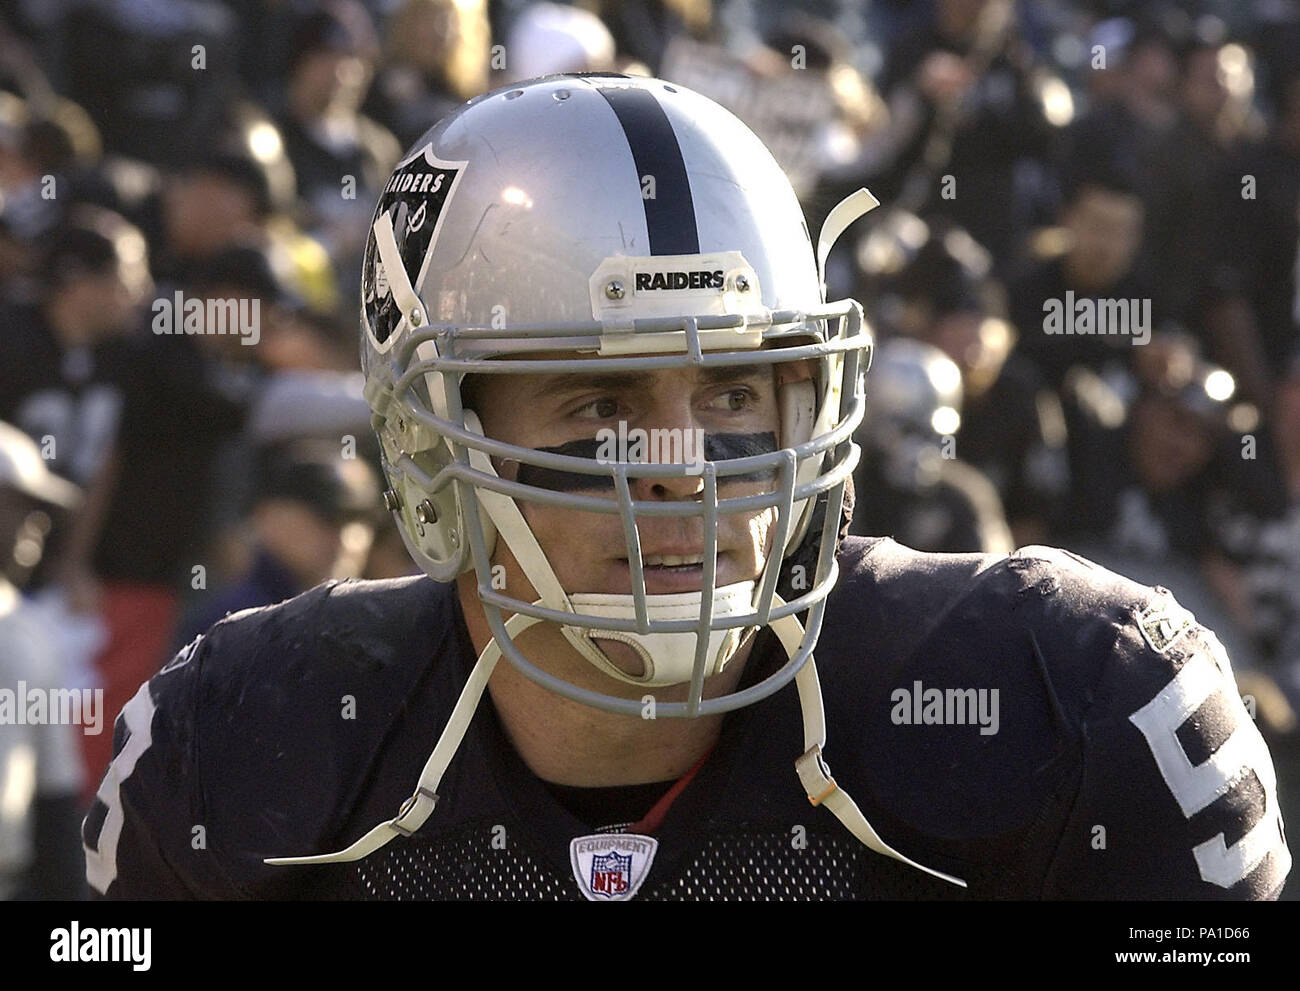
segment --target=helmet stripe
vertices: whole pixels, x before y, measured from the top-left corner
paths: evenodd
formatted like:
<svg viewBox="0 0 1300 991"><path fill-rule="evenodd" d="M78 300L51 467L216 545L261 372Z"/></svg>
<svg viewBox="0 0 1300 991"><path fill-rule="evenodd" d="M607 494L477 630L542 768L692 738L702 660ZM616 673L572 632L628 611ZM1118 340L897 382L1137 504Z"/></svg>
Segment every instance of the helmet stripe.
<svg viewBox="0 0 1300 991"><path fill-rule="evenodd" d="M597 89L614 111L623 129L636 165L638 185L642 188L642 199L651 255L698 254L700 249L691 190L680 146L667 115L656 97L646 89L635 87L601 86ZM645 184L647 175L653 179L653 195L647 195Z"/></svg>

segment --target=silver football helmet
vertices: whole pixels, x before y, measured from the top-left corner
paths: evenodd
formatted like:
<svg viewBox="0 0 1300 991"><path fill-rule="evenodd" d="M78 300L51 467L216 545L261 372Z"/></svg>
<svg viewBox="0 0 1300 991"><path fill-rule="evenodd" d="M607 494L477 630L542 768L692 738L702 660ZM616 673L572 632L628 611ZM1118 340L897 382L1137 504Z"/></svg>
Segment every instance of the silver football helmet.
<svg viewBox="0 0 1300 991"><path fill-rule="evenodd" d="M379 203L363 268L362 362L400 530L415 561L434 579L446 581L473 567L491 627L507 659L536 681L573 700L638 715L643 703L560 683L519 654L506 634L501 611L559 623L576 650L611 677L651 687L691 682L689 700L658 705L658 717L717 713L758 700L790 681L815 641L819 610L810 619L805 646L780 673L742 694L703 700L702 680L722 669L746 630L810 609L826 597L835 579L833 553L842 487L857 458L850 437L862 414L861 376L871 344L855 302L824 305L819 274L800 206L772 155L738 119L703 96L661 81L609 76L557 76L482 96L435 126L399 164ZM819 372L781 387L782 434L772 450L741 458L670 465L584 459L509 445L484 437L461 389L465 376L557 372L575 365L555 352L587 353L583 371L631 372L651 368L813 361ZM561 587L520 511L516 499L621 516L633 575L632 595L578 594ZM705 520L704 588L688 596L647 595L636 518L643 515L693 516ZM777 508L777 548L752 586L714 588L712 572L718 514ZM826 551L796 600L775 604L782 561L804 542L818 497L832 504L821 516ZM600 476L616 498L518 484L498 477L492 458L557 472ZM627 479L693 473L704 481L704 497L671 504L633 502ZM490 563L497 539L508 543L540 599L526 602L492 586ZM731 475L777 478L764 502L720 499L717 488ZM639 676L628 675L606 657L594 633L633 644L645 664Z"/></svg>
<svg viewBox="0 0 1300 991"><path fill-rule="evenodd" d="M867 397L865 418L857 436L870 457L881 459L885 478L902 491L921 491L935 484L941 478L942 448L945 439L957 433L960 426L963 391L960 369L941 349L913 338L895 337L882 341L873 360L872 387Z"/></svg>
<svg viewBox="0 0 1300 991"><path fill-rule="evenodd" d="M688 684L687 701L657 703L656 717L690 717L724 712L761 700L796 679L804 702L807 751L796 764L808 794L842 817L858 811L832 781L820 755L824 732L812 652L836 573L835 556L844 490L859 457L851 437L864 412L862 380L873 344L856 301L825 303L822 274L826 253L847 225L878 203L863 189L830 213L814 252L799 202L773 156L743 123L704 96L663 81L610 75L550 76L493 92L471 101L432 128L399 163L378 204L363 265L361 357L388 482L387 501L413 559L434 580L449 581L472 568L493 640L484 651L412 797L397 815L339 854L275 862L355 859L422 823L497 660L503 656L528 678L565 697L617 713L641 716L644 702L597 692L557 678L525 657L513 639L536 622L556 623L579 654L612 678L648 687ZM486 436L464 388L468 376L584 372L619 373L758 364L774 366L780 433L757 452L705 439L702 459L581 456L522 447ZM565 589L518 505L521 501L619 516L632 578L631 594ZM673 595L648 594L638 521L665 516L696 518L703 532L701 589ZM717 587L718 520L729 513L775 513L766 564L750 581ZM704 680L722 670L750 633L769 625L778 636L789 661L752 686L705 700ZM703 493L677 501L634 500L629 480L697 475ZM537 594L535 599L515 597L492 583L493 554L503 540ZM587 477L592 485L546 485L501 477L496 466L512 461L531 469L528 478ZM631 646L644 662L636 675L619 667L599 644L612 639ZM769 480L761 494L720 498L719 489L740 478ZM898 858L858 815L849 827L871 847ZM796 558L800 573L781 573Z"/></svg>

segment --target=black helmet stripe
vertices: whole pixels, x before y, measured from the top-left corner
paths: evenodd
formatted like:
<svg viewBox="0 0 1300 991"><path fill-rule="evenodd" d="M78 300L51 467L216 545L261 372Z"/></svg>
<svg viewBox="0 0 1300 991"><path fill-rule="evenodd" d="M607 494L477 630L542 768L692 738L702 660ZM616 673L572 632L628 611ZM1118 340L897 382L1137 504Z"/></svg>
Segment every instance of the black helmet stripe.
<svg viewBox="0 0 1300 991"><path fill-rule="evenodd" d="M699 254L699 241L691 190L680 146L669 119L655 96L647 90L636 87L601 86L597 89L614 111L623 129L636 165L638 187L644 190L645 176L653 177L653 195L642 195L651 255Z"/></svg>

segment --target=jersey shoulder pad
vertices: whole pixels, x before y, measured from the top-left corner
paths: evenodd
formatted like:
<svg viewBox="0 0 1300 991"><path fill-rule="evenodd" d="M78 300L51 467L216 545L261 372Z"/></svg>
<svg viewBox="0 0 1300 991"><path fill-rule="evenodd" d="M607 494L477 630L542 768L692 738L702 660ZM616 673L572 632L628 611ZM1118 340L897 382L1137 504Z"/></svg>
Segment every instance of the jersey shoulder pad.
<svg viewBox="0 0 1300 991"><path fill-rule="evenodd" d="M176 892L151 892L146 883L142 897L207 897L274 896L276 879L293 880L292 871L269 872L263 858L290 855L328 844L358 796L373 758L396 720L405 717L409 694L458 641L453 588L418 577L374 582L327 583L280 604L232 614L182 650L125 706L115 729L114 758L84 829L91 885L103 894L116 879L124 896L143 882L131 872L160 857L174 877Z"/></svg>
<svg viewBox="0 0 1300 991"><path fill-rule="evenodd" d="M1082 745L1082 768L1074 805L1048 879L1048 891L1063 897L1229 899L1276 897L1292 863L1284 838L1272 758L1240 695L1226 651L1217 638L1165 588L1141 585L1064 550L1026 547L1014 565L1044 593L1037 598L1034 636L1047 677L1074 690L1059 695L1065 717ZM1097 653L1093 645L1110 638L1110 649Z"/></svg>
<svg viewBox="0 0 1300 991"><path fill-rule="evenodd" d="M1064 832L1050 885L1070 897L1133 898L1256 899L1278 896L1290 869L1271 755L1239 692L1228 655L1217 637L1163 587L1151 588L1111 577L1098 583L1122 590L1122 611L1114 642L1092 687L1081 722L1085 761L1074 812ZM1043 647L1048 658L1068 651L1068 639Z"/></svg>
<svg viewBox="0 0 1300 991"><path fill-rule="evenodd" d="M1168 591L1129 580L1064 550L1031 546L1008 556L927 554L882 541L848 547L840 562L847 580L831 600L816 655L826 691L831 753L837 775L866 783L881 805L881 827L917 838L916 856L937 836L940 855L968 858L965 877L996 860L1003 875L1014 873L1017 897L1126 898L1259 898L1277 894L1289 868L1270 757L1239 696L1223 646ZM836 726L857 726L859 747L836 749Z"/></svg>

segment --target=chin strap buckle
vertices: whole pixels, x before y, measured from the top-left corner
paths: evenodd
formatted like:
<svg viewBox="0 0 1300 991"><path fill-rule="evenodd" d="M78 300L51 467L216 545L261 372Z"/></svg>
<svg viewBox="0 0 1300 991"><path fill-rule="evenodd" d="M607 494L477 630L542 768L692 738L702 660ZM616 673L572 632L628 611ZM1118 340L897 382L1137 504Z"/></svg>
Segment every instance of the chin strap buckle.
<svg viewBox="0 0 1300 991"><path fill-rule="evenodd" d="M810 802L814 807L825 803L828 810L858 839L869 848L940 879L964 888L967 884L960 879L917 863L894 849L878 835L849 795L840 789L830 774L819 744L814 744L795 761L796 770Z"/></svg>
<svg viewBox="0 0 1300 991"><path fill-rule="evenodd" d="M433 810L438 800L438 795L421 785L416 793L406 799L401 806L396 817L388 822L388 826L404 837L410 837L421 827Z"/></svg>
<svg viewBox="0 0 1300 991"><path fill-rule="evenodd" d="M821 753L820 744L815 744L796 760L795 765L798 775L810 802L814 806L818 806L838 790L838 786L830 774L829 769Z"/></svg>

